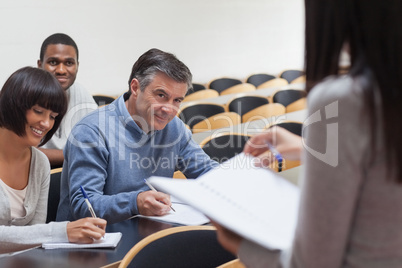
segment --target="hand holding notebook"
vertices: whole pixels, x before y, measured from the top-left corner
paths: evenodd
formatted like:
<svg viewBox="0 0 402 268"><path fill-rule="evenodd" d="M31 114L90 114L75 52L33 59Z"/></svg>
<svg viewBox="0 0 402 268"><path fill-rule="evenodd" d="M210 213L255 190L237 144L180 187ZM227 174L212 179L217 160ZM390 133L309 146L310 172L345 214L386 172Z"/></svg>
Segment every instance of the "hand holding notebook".
<svg viewBox="0 0 402 268"><path fill-rule="evenodd" d="M297 215L299 200L299 189L293 184L273 172L266 169L254 167L253 157L241 154L231 159L215 169L194 180L175 180L159 177L152 177L147 180L157 189L172 195L202 212L214 221L234 232L265 247L273 249L284 249L290 247L292 242L297 219Z"/></svg>

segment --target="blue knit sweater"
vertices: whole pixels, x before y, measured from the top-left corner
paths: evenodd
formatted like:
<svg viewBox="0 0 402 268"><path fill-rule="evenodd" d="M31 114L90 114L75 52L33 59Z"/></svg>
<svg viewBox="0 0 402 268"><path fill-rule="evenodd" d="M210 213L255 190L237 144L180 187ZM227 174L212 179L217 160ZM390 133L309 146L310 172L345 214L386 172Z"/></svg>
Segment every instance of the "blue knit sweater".
<svg viewBox="0 0 402 268"><path fill-rule="evenodd" d="M192 135L179 118L175 117L163 130L146 133L138 126L127 111L123 95L112 103L91 113L82 119L73 129L64 150L64 162L61 183L60 201L57 216L57 221L70 220L91 216L79 187L84 186L97 216L105 219L110 223L122 221L138 213L137 204L137 196L140 192L149 190L143 179L154 175L159 176L171 177L176 169L180 170L189 178L195 178L217 166L217 162L211 160L192 139Z"/></svg>

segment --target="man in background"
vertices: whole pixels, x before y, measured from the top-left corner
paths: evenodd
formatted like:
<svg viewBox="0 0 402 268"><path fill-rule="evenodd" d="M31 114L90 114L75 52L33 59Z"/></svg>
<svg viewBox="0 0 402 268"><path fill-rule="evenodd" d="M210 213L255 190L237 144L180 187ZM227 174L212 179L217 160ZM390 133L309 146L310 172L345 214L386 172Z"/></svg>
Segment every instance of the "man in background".
<svg viewBox="0 0 402 268"><path fill-rule="evenodd" d="M83 87L75 82L79 64L79 54L77 45L71 37L65 34L57 33L46 38L42 44L40 52L40 58L37 62L37 66L50 72L55 76L67 94L68 102L68 109L66 114L61 123L59 128L55 133L50 141L39 149L45 153L49 160L52 167L58 167L62 166L64 160L63 151L65 144L73 126L84 116L98 107L93 98Z"/></svg>

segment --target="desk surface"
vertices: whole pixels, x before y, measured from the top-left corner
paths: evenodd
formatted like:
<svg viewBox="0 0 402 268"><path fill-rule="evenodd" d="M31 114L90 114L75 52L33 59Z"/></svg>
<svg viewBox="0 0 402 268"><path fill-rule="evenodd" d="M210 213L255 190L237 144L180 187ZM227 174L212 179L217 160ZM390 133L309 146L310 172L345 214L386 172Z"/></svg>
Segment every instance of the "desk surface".
<svg viewBox="0 0 402 268"><path fill-rule="evenodd" d="M136 218L113 224L107 226L107 232L122 232L123 236L117 247L113 249L50 249L46 250L41 248L34 249L12 256L0 258L0 268L30 267L45 268L68 268L72 267L77 268L91 268L100 267L112 264L122 260L126 254L134 245L147 236L158 231L177 226L173 224L158 222L143 218L136 217ZM298 184L298 177L303 166L299 166L292 169L286 170L280 173L281 176L295 184Z"/></svg>
<svg viewBox="0 0 402 268"><path fill-rule="evenodd" d="M107 232L122 232L123 236L116 249L46 249L39 248L30 250L13 256L0 258L0 268L30 267L51 268L65 268L69 267L80 268L91 268L100 267L120 261L132 247L142 239L147 236L158 231L175 226L171 224L158 222L142 218L136 218L107 226Z"/></svg>

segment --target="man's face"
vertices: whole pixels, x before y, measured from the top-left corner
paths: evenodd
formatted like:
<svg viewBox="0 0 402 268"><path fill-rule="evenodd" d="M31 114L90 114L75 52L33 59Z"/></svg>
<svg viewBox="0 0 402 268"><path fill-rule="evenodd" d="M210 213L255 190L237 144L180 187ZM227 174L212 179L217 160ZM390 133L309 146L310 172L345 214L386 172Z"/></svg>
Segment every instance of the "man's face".
<svg viewBox="0 0 402 268"><path fill-rule="evenodd" d="M78 70L78 65L79 65L75 48L72 46L60 44L51 44L48 45L43 58L43 62L40 60L38 60L38 67L46 70L52 73L57 79L61 85L64 90L67 90L75 81Z"/></svg>
<svg viewBox="0 0 402 268"><path fill-rule="evenodd" d="M169 77L163 73L157 73L151 83L142 92L140 89L139 83L137 79L133 79L130 86L131 88L131 95L126 104L129 112L133 117L134 121L139 125L144 132L148 132L152 130L162 130L176 115L181 103L184 98L187 91L187 83L179 83Z"/></svg>

